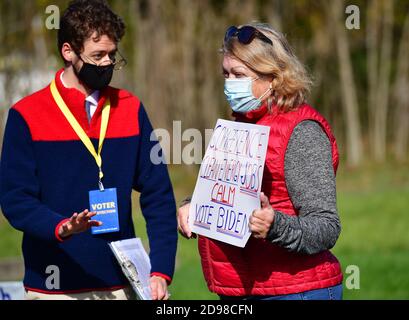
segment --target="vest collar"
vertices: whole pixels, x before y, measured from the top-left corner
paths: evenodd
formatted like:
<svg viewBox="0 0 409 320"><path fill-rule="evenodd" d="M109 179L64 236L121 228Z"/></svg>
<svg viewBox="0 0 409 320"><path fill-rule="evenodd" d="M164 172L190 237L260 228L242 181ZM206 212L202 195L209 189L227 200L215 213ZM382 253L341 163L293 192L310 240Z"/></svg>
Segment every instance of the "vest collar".
<svg viewBox="0 0 409 320"><path fill-rule="evenodd" d="M278 109L277 105L273 104L271 108L271 110L269 110L267 103L265 103L259 108L243 114L241 113L233 112L232 115L235 119L236 121L243 122L252 123L256 123L263 117L267 114L274 115L280 113L279 109Z"/></svg>

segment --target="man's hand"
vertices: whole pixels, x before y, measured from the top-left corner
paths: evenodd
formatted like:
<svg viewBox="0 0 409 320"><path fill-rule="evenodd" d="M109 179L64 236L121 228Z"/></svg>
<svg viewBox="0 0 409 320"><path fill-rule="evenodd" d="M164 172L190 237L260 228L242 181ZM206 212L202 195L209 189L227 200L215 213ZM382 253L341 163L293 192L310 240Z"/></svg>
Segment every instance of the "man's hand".
<svg viewBox="0 0 409 320"><path fill-rule="evenodd" d="M102 222L94 220L89 220L97 214L94 212L90 212L87 210L85 210L79 214L78 213L74 213L70 220L64 223L59 229L58 233L61 238L66 238L74 234L80 233L85 231L89 229L94 226L101 226Z"/></svg>
<svg viewBox="0 0 409 320"><path fill-rule="evenodd" d="M188 239L195 238L197 237L195 233L192 233L188 223L189 213L190 204L186 204L180 208L179 207L177 221L178 219L178 230L180 234L184 237Z"/></svg>
<svg viewBox="0 0 409 320"><path fill-rule="evenodd" d="M268 199L263 192L260 195L261 209L254 210L249 220L249 227L252 234L255 238L265 239L269 231L274 220L275 213L273 209L270 204Z"/></svg>
<svg viewBox="0 0 409 320"><path fill-rule="evenodd" d="M166 280L164 278L157 276L152 276L150 279L150 286L151 290L152 300L168 300L169 298L169 294L167 288L168 288Z"/></svg>

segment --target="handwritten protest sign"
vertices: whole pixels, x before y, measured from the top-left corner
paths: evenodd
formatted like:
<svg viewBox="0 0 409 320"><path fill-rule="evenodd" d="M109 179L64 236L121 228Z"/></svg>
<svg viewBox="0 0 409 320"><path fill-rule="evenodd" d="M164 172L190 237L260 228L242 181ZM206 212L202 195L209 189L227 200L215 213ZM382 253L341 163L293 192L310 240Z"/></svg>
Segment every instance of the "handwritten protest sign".
<svg viewBox="0 0 409 320"><path fill-rule="evenodd" d="M189 224L193 232L214 239L240 247L245 246L251 234L248 227L249 218L254 209L260 208L260 193L270 127L218 119L216 126L202 162L195 189L192 198L189 214Z"/></svg>

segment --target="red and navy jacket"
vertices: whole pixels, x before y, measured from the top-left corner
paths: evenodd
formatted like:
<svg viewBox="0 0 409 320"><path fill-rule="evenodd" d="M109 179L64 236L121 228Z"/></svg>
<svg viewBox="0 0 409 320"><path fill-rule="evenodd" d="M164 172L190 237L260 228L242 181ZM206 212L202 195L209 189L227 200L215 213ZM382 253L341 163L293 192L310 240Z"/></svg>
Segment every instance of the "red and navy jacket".
<svg viewBox="0 0 409 320"><path fill-rule="evenodd" d="M98 290L113 290L122 288L128 283L108 245L109 242L135 237L132 216L131 190L140 191L140 204L147 226L150 248L150 256L153 274L162 276L170 282L173 275L177 242L176 206L173 191L166 164L153 164L150 157L152 147L160 157L161 151L152 133L153 129L143 106L139 99L126 91L108 87L102 91L97 109L89 124L85 108L85 95L78 90L65 88L60 79L61 69L55 76L56 86L64 100L93 143L97 148L100 129L102 107L109 96L111 103L110 118L102 151L104 182L105 188L117 188L120 231L101 235L92 235L90 230L73 236L65 241L59 238L57 231L62 222L73 214L89 208L88 191L98 189L98 168L94 159L74 131L54 101L49 86L21 100L10 109L6 127L0 165L0 202L3 213L13 227L23 232L23 251L25 267L24 286L29 290L50 293L71 293ZM59 288L50 290L46 284L49 273L48 266L57 266L59 270Z"/></svg>

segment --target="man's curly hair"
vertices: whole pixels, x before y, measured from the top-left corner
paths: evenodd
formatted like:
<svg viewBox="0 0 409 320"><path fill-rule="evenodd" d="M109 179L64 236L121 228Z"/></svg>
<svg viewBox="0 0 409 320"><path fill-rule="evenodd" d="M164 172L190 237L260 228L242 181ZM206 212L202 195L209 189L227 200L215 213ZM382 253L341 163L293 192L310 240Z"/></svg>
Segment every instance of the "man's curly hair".
<svg viewBox="0 0 409 320"><path fill-rule="evenodd" d="M108 36L114 43L119 43L125 33L125 25L121 17L114 13L105 0L75 0L70 2L61 19L60 26L58 33L58 47L60 54L64 43L69 43L77 54L78 53L82 52L84 43L88 39L96 32L97 39L104 35Z"/></svg>

